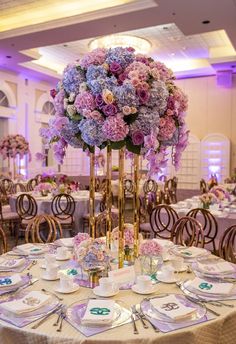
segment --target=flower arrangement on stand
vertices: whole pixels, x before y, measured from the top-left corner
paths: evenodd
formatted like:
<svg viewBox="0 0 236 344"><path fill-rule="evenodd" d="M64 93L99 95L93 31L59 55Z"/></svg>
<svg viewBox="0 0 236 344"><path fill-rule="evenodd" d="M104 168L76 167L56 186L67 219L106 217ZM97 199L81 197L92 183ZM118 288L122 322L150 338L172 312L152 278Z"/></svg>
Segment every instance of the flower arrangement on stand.
<svg viewBox="0 0 236 344"><path fill-rule="evenodd" d="M141 243L139 252L140 254L140 258L139 256L141 268L141 273L144 274L151 276L151 278L155 279L156 277L155 278L156 273L161 266L163 262L162 254L163 250L163 247L154 239L149 239L142 243Z"/></svg>
<svg viewBox="0 0 236 344"><path fill-rule="evenodd" d="M215 186L210 189L210 193L214 194L218 201L219 202L226 201L230 202L231 199L230 194L223 186L217 185Z"/></svg>
<svg viewBox="0 0 236 344"><path fill-rule="evenodd" d="M25 155L29 155L29 161L31 160L31 156L29 148L29 144L23 136L19 134L15 134L17 135L8 135L0 141L0 155L2 156L3 160L8 159L8 167L9 171L8 171L10 174L10 159L15 159L13 160L14 174L14 179L15 177L17 172L16 171L15 160L18 155L21 160ZM18 174L20 174L20 166L18 166L19 169Z"/></svg>
<svg viewBox="0 0 236 344"><path fill-rule="evenodd" d="M135 154L134 179L135 185L134 206L134 245L135 255L137 254L138 230L138 169L138 154L148 160L149 168L149 174L155 174L167 165L168 147L172 147L171 159L175 167L179 166L181 155L188 142L188 132L185 122L185 114L187 107L187 97L175 83L172 71L163 64L147 56L136 54L132 47L117 47L108 49L96 49L82 57L79 61L68 65L64 70L62 80L58 84L56 89L51 91L55 106L56 114L49 122L49 128L41 128L41 135L49 145L53 145L54 156L61 165L68 145L90 151L90 222L91 234L95 238L94 195L95 184L94 161L95 148L119 149L119 175L120 185L123 185L124 173L124 148ZM121 236L119 252L123 252L124 218L124 199L123 194L120 190L119 197L119 232ZM123 265L121 253L119 267Z"/></svg>

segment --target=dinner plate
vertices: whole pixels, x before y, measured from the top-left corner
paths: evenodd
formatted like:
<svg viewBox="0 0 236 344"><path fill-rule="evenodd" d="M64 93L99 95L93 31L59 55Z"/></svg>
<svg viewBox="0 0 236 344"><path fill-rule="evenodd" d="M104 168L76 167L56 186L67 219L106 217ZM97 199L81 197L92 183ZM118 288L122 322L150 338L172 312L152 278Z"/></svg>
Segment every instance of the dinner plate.
<svg viewBox="0 0 236 344"><path fill-rule="evenodd" d="M85 299L85 300L78 301L74 303L67 308L66 315L67 319L71 324L77 328L90 328L90 330L98 328L112 328L118 326L119 326L124 323L128 320L130 319L131 313L128 309L128 308L124 303L123 301L117 300L115 302L115 306L114 315L111 323L109 324L92 324L90 325L87 323L83 325L82 323L82 319L85 313L87 305L89 299Z"/></svg>
<svg viewBox="0 0 236 344"><path fill-rule="evenodd" d="M163 276L161 271L158 271L156 274L156 276L157 280L163 283L172 284L177 282L178 280L179 282L180 276L177 275L177 274L174 276L170 278L166 277Z"/></svg>
<svg viewBox="0 0 236 344"><path fill-rule="evenodd" d="M204 270L199 267L197 262L193 262L192 264L192 268L195 274L208 278L215 279L220 279L234 277L235 277L236 280L236 265L234 264L228 263L235 269L232 272L228 271L216 273L212 273L209 271ZM207 265L207 264L211 264L218 263L221 261L223 262L225 261L219 258L211 258L213 259L207 258L209 259L200 260L200 262Z"/></svg>
<svg viewBox="0 0 236 344"><path fill-rule="evenodd" d="M141 301L140 306L141 310L145 315L149 317L165 323L176 323L180 324L182 323L184 324L194 322L201 319L205 317L206 313L206 309L204 305L200 304L198 304L189 300L183 295L178 294L174 294L174 295L184 306L189 307L196 309L196 311L192 314L181 319L180 320L172 319L161 313L156 310L151 304L150 300L152 299L164 297L168 296L168 294L162 294L164 295L159 295L152 298L147 298Z"/></svg>

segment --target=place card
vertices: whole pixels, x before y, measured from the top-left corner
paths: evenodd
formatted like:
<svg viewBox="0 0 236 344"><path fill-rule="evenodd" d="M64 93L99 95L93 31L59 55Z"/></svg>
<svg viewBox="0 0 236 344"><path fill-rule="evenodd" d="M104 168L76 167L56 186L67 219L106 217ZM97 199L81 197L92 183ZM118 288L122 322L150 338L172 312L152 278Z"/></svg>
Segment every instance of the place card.
<svg viewBox="0 0 236 344"><path fill-rule="evenodd" d="M108 272L109 277L113 279L114 283L118 284L116 285L129 284L133 284L135 281L136 274L135 273L134 266L128 266L130 267L125 267L120 269L114 270Z"/></svg>

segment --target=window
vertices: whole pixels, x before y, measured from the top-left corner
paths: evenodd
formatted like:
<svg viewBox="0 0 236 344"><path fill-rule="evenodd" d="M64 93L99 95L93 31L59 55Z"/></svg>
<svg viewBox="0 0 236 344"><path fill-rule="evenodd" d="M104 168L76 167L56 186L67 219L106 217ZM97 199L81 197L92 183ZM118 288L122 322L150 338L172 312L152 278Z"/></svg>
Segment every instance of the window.
<svg viewBox="0 0 236 344"><path fill-rule="evenodd" d="M6 95L3 91L0 90L0 106L5 107L9 107L9 103L8 99Z"/></svg>
<svg viewBox="0 0 236 344"><path fill-rule="evenodd" d="M55 111L54 104L52 102L48 101L46 101L43 106L42 111L43 114L51 115L55 115Z"/></svg>

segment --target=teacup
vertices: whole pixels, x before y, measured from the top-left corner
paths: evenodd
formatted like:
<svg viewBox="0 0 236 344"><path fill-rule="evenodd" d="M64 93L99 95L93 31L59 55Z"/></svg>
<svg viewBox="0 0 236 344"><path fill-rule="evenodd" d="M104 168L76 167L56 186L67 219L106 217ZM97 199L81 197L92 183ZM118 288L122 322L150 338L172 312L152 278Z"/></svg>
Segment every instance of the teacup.
<svg viewBox="0 0 236 344"><path fill-rule="evenodd" d="M170 280L175 278L174 271L174 269L170 266L166 266L162 268L161 273L163 279Z"/></svg>
<svg viewBox="0 0 236 344"><path fill-rule="evenodd" d="M105 292L114 291L117 287L112 278L108 277L103 277L99 279L99 286L101 290L101 291Z"/></svg>
<svg viewBox="0 0 236 344"><path fill-rule="evenodd" d="M66 247L62 246L63 247L58 247L57 250L57 258L61 259L66 258L67 258L69 250L68 252L68 249Z"/></svg>
<svg viewBox="0 0 236 344"><path fill-rule="evenodd" d="M171 261L172 267L173 265L174 270L178 272L179 271L182 269L183 269L184 263L184 258L180 257L176 257Z"/></svg>
<svg viewBox="0 0 236 344"><path fill-rule="evenodd" d="M51 254L46 254L45 257L45 265L52 264L56 264L56 259L55 255Z"/></svg>
<svg viewBox="0 0 236 344"><path fill-rule="evenodd" d="M57 278L58 272L58 265L56 264L48 264L46 267L46 271L47 277L51 278L52 279Z"/></svg>
<svg viewBox="0 0 236 344"><path fill-rule="evenodd" d="M60 277L60 288L63 290L68 290L70 289L72 285L72 281L71 277L68 276L64 274L61 274Z"/></svg>
<svg viewBox="0 0 236 344"><path fill-rule="evenodd" d="M139 275L141 276L137 276L136 284L138 288L142 290L146 290L150 288L152 284L151 278L149 276L145 275Z"/></svg>

